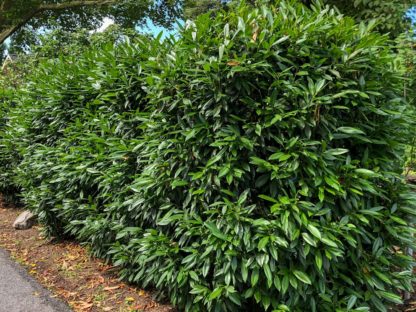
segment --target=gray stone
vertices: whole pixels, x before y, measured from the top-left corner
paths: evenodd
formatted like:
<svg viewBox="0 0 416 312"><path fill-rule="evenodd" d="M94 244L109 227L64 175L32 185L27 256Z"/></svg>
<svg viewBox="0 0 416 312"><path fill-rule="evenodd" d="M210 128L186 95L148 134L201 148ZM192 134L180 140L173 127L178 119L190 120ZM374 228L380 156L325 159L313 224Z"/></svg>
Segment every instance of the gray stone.
<svg viewBox="0 0 416 312"><path fill-rule="evenodd" d="M405 177L405 178L407 182L412 184L416 184L416 175L412 174L407 174Z"/></svg>
<svg viewBox="0 0 416 312"><path fill-rule="evenodd" d="M28 211L23 211L14 222L13 225L14 228L18 230L24 230L29 229L34 225L36 221L36 217L32 212Z"/></svg>

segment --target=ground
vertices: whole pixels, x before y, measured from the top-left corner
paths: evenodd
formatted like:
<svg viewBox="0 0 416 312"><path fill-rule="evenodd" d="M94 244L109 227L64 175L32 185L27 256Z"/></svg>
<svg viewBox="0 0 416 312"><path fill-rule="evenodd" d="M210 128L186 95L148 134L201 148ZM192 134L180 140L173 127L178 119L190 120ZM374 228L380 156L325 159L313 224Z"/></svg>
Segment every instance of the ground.
<svg viewBox="0 0 416 312"><path fill-rule="evenodd" d="M6 251L0 249L0 299L1 305L0 310L9 312L18 311L43 312L70 312L69 307L62 301L54 297L52 293L44 288L35 280L31 277L23 267L14 262Z"/></svg>
<svg viewBox="0 0 416 312"><path fill-rule="evenodd" d="M90 312L99 311L108 311L127 312L131 311L162 312L175 311L171 306L159 303L152 299L152 293L141 290L117 280L117 270L111 266L98 259L91 258L86 248L72 242L49 242L41 234L41 228L36 226L29 230L17 231L12 228L12 223L23 210L10 207L5 208L0 203L0 247L8 251L14 260L26 267L29 273L58 297L68 303L74 311Z"/></svg>

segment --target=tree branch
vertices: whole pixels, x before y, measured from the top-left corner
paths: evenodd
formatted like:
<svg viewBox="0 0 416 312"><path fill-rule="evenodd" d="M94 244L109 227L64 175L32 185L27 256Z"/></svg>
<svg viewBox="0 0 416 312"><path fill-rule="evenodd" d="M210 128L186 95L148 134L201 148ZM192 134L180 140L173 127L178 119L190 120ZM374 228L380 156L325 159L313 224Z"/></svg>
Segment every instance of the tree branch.
<svg viewBox="0 0 416 312"><path fill-rule="evenodd" d="M29 12L13 25L10 26L5 29L1 29L0 36L0 44L5 43L3 42L20 28L26 24L29 20L35 16L38 12L37 10L31 10L33 11Z"/></svg>
<svg viewBox="0 0 416 312"><path fill-rule="evenodd" d="M48 4L42 4L38 7L38 11L55 10L60 10L84 6L90 6L95 5L102 6L112 4L119 2L119 0L79 0L75 1L72 1L60 3Z"/></svg>
<svg viewBox="0 0 416 312"><path fill-rule="evenodd" d="M41 4L38 7L30 8L30 12L28 12L22 17L6 26L5 20L2 20L0 24L0 45L9 37L28 22L31 19L38 14L44 11L55 11L73 8L85 6L103 6L107 5L114 4L121 0L73 0L65 2L61 3ZM4 15L8 9L3 8L4 11L0 10L0 19L4 19ZM7 0L3 0L2 7L11 2Z"/></svg>

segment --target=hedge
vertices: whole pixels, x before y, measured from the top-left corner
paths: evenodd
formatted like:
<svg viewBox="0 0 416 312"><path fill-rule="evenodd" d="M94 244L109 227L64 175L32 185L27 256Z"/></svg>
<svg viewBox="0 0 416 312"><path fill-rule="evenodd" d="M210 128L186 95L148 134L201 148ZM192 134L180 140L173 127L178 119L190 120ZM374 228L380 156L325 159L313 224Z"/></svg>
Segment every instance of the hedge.
<svg viewBox="0 0 416 312"><path fill-rule="evenodd" d="M22 158L15 171L25 204L38 214L49 235L70 236L90 245L93 253L119 266L122 279L155 289L183 311L386 311L389 304L401 302L400 292L412 289L412 258L405 255L405 248L414 247L414 196L402 180L403 150L412 116L401 96L403 91L402 72L387 37L371 31L373 25L358 24L317 3L310 9L294 1L283 1L255 8L243 5L214 17L204 15L184 25L178 38L156 39L141 38L91 50L80 56L49 60L37 69L18 98L18 105L10 113L8 129Z"/></svg>

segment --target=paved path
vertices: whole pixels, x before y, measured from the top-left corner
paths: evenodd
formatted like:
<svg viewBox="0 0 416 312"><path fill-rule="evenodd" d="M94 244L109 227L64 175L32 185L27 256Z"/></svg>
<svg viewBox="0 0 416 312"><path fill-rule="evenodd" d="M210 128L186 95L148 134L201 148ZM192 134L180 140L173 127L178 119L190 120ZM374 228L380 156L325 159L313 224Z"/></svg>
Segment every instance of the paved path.
<svg viewBox="0 0 416 312"><path fill-rule="evenodd" d="M51 293L40 285L20 266L11 260L6 252L0 249L0 312L69 312L70 310L64 303L51 297Z"/></svg>

